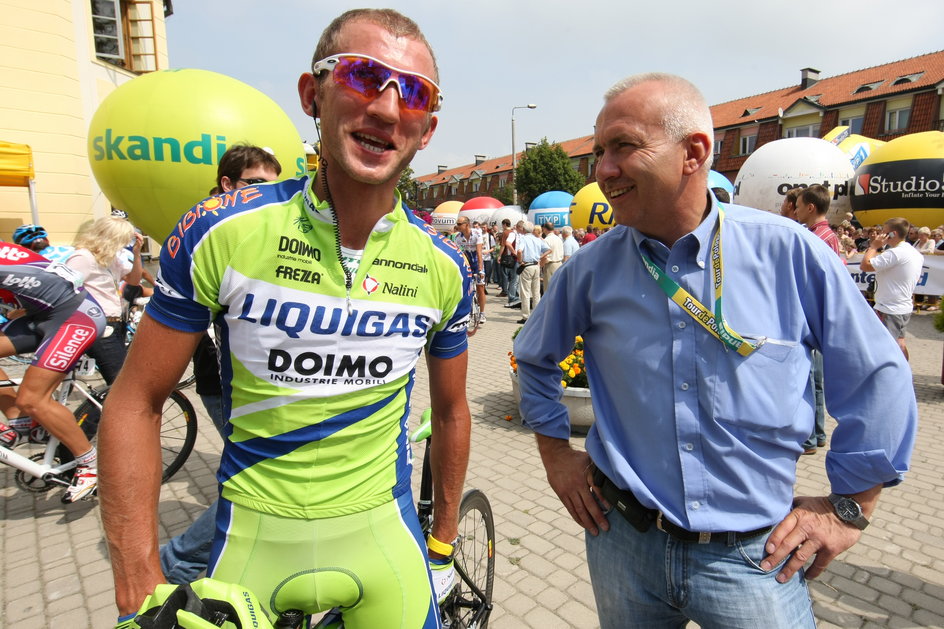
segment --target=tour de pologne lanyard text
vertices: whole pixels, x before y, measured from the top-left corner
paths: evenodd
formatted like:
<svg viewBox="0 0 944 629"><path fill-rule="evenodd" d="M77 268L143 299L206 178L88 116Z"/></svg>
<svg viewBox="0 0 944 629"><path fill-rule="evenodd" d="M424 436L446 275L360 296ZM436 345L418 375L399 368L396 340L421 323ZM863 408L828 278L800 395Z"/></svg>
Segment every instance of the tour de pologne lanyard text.
<svg viewBox="0 0 944 629"><path fill-rule="evenodd" d="M719 207L719 217L718 228L712 242L711 253L712 270L714 281L715 307L714 314L671 278L653 261L640 250L639 253L645 267L666 295L722 343L742 356L748 356L760 346L747 341L728 327L723 318L722 313L723 263L722 257L721 236L724 217L724 211Z"/></svg>

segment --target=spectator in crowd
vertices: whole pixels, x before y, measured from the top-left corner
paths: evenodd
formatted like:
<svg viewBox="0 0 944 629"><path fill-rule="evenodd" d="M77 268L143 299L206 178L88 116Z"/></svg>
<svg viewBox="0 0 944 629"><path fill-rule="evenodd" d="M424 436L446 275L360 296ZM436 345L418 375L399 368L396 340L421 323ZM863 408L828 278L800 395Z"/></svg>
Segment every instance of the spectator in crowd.
<svg viewBox="0 0 944 629"><path fill-rule="evenodd" d="M101 307L107 319L107 327L86 353L94 360L106 384L112 385L126 358L125 335L120 284L139 285L143 270L140 252L144 237L126 219L109 216L100 218L87 225L79 232L74 243L75 251L64 263L84 277L84 286ZM122 253L129 243L133 248L130 262Z"/></svg>
<svg viewBox="0 0 944 629"><path fill-rule="evenodd" d="M600 231L599 228L594 227L590 228L588 227L586 231L585 235L581 242L581 246L587 245L597 239Z"/></svg>
<svg viewBox="0 0 944 629"><path fill-rule="evenodd" d="M840 237L840 249L847 262L848 261L858 254L858 253L854 239L847 235Z"/></svg>
<svg viewBox="0 0 944 629"><path fill-rule="evenodd" d="M706 186L713 144L710 110L696 87L678 76L651 74L624 79L608 92L594 129L597 182L611 205L617 226L601 242L582 248L561 270L515 343L523 422L534 429L548 481L574 519L586 529L587 559L601 627L683 627L691 620L703 627L763 627L767 629L814 629L815 620L805 579L817 577L835 557L858 541L883 487L899 483L908 467L916 431L917 412L909 367L861 298L848 273L811 233L768 213L714 202ZM809 380L811 348L825 353L828 402L838 423L826 465L832 496L794 497L797 461L813 426ZM572 349L577 334L583 338L595 419L584 448L571 449L568 413L562 402L559 363ZM672 584L684 580L682 596Z"/></svg>
<svg viewBox="0 0 944 629"><path fill-rule="evenodd" d="M533 309L536 308L541 298L541 290L540 286L541 276L540 271L550 251L548 245L540 238L534 234L535 227L531 222L522 220L516 224L517 232L517 254L518 264L521 269L519 286L521 301L522 317L517 323L525 323Z"/></svg>
<svg viewBox="0 0 944 629"><path fill-rule="evenodd" d="M796 213L796 201L803 188L795 187L786 192L780 208L780 215L786 218L799 222Z"/></svg>
<svg viewBox="0 0 944 629"><path fill-rule="evenodd" d="M564 251L564 244L562 239L556 233L553 223L549 221L541 225L541 231L545 242L549 248L549 252L543 267L543 285L545 292L550 284L551 279L560 267L563 261Z"/></svg>
<svg viewBox="0 0 944 629"><path fill-rule="evenodd" d="M568 225L562 228L563 240L563 257L562 262L567 262L572 255L579 249L579 244L577 240L574 236L573 228Z"/></svg>
<svg viewBox="0 0 944 629"><path fill-rule="evenodd" d="M717 200L722 203L730 203L731 200L730 195L726 189L719 187L715 187L711 189Z"/></svg>
<svg viewBox="0 0 944 629"><path fill-rule="evenodd" d="M516 272L517 262L516 240L518 236L516 230L512 228L510 219L506 218L502 220L502 233L501 242L502 248L499 260L504 279L504 283L502 292L507 298L506 308L513 308L520 307L519 289L519 278Z"/></svg>
<svg viewBox="0 0 944 629"><path fill-rule="evenodd" d="M923 255L934 255L936 251L937 241L931 238L932 234L930 228L926 226L922 226L917 231L917 239L913 246L917 251ZM920 310L933 311L939 311L938 305L939 297L931 295L915 295L915 303Z"/></svg>
<svg viewBox="0 0 944 629"><path fill-rule="evenodd" d="M906 240L910 225L905 218L894 218L885 222L884 228L872 238L860 264L861 269L868 272L875 272L876 280L875 301L874 308L886 328L895 340L907 360L909 356L905 340L905 329L910 319L913 309L913 293L922 270L923 258Z"/></svg>

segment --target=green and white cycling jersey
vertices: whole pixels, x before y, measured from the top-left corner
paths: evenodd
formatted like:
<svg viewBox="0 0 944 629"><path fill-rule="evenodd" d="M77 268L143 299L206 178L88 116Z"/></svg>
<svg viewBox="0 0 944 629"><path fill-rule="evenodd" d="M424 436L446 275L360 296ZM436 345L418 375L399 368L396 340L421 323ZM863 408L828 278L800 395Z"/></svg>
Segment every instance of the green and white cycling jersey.
<svg viewBox="0 0 944 629"><path fill-rule="evenodd" d="M462 254L393 198L390 212L378 222L368 240L356 276L347 279L339 259L339 244L331 208L313 195L312 175L276 183L248 187L204 200L184 215L162 247L158 288L146 310L158 322L181 331L200 332L214 319L220 327L223 410L230 424L219 473L223 496L237 504L286 517L321 518L358 512L389 501L409 489L412 464L406 431L415 364L424 348L434 357L451 358L467 350L466 328L471 304L471 274Z"/></svg>

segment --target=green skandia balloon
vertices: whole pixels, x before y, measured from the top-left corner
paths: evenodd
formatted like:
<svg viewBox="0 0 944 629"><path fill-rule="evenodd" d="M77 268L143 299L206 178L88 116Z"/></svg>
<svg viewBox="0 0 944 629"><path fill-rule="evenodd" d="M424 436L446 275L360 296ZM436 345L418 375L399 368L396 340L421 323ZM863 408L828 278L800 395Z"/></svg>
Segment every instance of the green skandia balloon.
<svg viewBox="0 0 944 629"><path fill-rule="evenodd" d="M105 98L92 118L88 138L89 161L95 178L111 205L128 212L130 218L143 232L162 242L181 216L192 206L206 197L214 185L220 156L233 144L250 144L271 149L282 166L281 179L304 174L306 169L303 145L295 126L278 105L263 93L231 77L203 70L182 69L160 71L142 75L122 85Z"/></svg>

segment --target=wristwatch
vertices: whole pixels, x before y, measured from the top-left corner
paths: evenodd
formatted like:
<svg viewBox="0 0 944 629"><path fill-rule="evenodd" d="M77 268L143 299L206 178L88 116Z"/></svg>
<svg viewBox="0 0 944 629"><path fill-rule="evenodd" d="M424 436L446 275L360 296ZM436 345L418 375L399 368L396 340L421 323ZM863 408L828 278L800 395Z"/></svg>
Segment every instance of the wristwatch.
<svg viewBox="0 0 944 629"><path fill-rule="evenodd" d="M853 498L832 493L827 497L832 504L839 519L855 526L862 531L869 525L869 521L863 514L861 506Z"/></svg>

